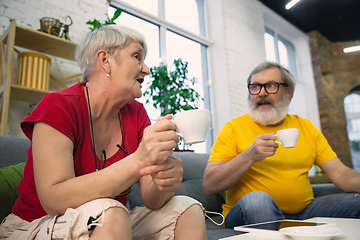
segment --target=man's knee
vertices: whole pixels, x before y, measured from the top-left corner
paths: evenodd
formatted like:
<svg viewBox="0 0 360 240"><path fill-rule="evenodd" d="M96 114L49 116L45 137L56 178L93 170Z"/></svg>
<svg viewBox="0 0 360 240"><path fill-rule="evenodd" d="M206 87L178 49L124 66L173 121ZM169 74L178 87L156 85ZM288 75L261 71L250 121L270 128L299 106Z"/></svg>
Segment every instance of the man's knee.
<svg viewBox="0 0 360 240"><path fill-rule="evenodd" d="M250 193L246 195L238 201L236 205L230 210L226 218L226 228L232 228L238 225L251 224L260 222L271 221L280 219L284 218L281 212L275 203L271 196L264 192L259 191L255 191Z"/></svg>
<svg viewBox="0 0 360 240"><path fill-rule="evenodd" d="M255 191L246 195L238 201L241 206L242 204L242 207L253 207L255 208L260 207L260 208L269 206L274 204L274 201L270 195L264 192L259 191Z"/></svg>
<svg viewBox="0 0 360 240"><path fill-rule="evenodd" d="M255 191L250 193L246 195L237 202L242 210L243 214L248 215L261 215L267 213L269 214L275 212L280 211L277 206L272 197L268 194L264 192L259 191Z"/></svg>

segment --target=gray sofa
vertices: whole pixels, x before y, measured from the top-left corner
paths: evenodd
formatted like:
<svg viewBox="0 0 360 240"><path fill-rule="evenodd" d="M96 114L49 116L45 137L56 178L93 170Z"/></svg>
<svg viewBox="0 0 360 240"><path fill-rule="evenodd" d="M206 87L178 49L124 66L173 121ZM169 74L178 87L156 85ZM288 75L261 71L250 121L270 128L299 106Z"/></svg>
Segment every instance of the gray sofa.
<svg viewBox="0 0 360 240"><path fill-rule="evenodd" d="M221 208L224 201L221 195L219 194L208 196L204 193L202 186L202 181L203 173L207 163L208 158L208 154L200 154L189 152L174 152L174 156L178 157L182 160L184 172L183 181L180 188L176 193L176 195L186 195L196 199L202 203L206 210L221 213L222 209ZM4 137L0 136L0 168L4 169L4 167L10 166L27 161L27 151L30 144L29 140L20 138L10 137ZM235 235L236 234L244 234L230 229L225 229L221 226L218 226L206 219L207 232L209 240L213 240ZM315 197L321 196L327 194L339 192L339 190L332 184L313 184L313 188ZM143 206L137 183L132 188L129 198L128 208L130 209L136 206ZM14 198L7 198L0 188L0 205L3 211L7 211L7 214L10 213ZM219 222L222 220L220 216L208 214L216 221ZM6 181L1 175L2 172L0 170L0 181ZM0 216L0 223L2 220L3 216ZM16 189L12 189L13 192L18 190Z"/></svg>

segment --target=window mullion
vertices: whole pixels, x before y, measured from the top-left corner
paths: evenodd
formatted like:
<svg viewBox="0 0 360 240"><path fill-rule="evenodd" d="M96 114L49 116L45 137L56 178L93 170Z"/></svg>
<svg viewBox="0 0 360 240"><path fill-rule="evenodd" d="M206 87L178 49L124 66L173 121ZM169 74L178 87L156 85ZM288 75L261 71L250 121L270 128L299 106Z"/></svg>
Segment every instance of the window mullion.
<svg viewBox="0 0 360 240"><path fill-rule="evenodd" d="M166 49L166 27L163 26L165 25L160 25L159 28L159 37L160 43L159 41L160 47L159 46L160 51L159 56L161 61L167 64ZM159 10L159 18L165 21L166 14L165 13L165 0L158 0Z"/></svg>
<svg viewBox="0 0 360 240"><path fill-rule="evenodd" d="M159 46L160 51L159 56L162 62L165 62L163 63L167 64L167 58L166 45L167 47L166 40L166 33L167 29L165 27L161 26L159 28L159 37L160 43L159 41L160 47Z"/></svg>
<svg viewBox="0 0 360 240"><path fill-rule="evenodd" d="M205 4L204 0L196 0L197 5L198 9L199 19L199 23L200 35L207 37L207 33L206 30L207 30L205 18L206 17Z"/></svg>
<svg viewBox="0 0 360 240"><path fill-rule="evenodd" d="M165 0L158 0L158 17L164 20L165 20Z"/></svg>
<svg viewBox="0 0 360 240"><path fill-rule="evenodd" d="M280 59L278 45L278 36L275 32L274 35L274 40L275 52L276 62L280 63Z"/></svg>
<svg viewBox="0 0 360 240"><path fill-rule="evenodd" d="M202 45L201 46L201 61L202 65L203 91L204 97L203 95L204 101L204 108L210 110L212 113L211 108L210 85L208 67L208 48ZM209 134L207 134L206 143L206 147L208 153L212 147L214 143L213 124L211 123L210 125Z"/></svg>
<svg viewBox="0 0 360 240"><path fill-rule="evenodd" d="M166 32L167 28L162 25L160 25L159 28L159 49L160 51L159 56L162 62L167 62L166 48L167 44L166 43ZM165 21L166 14L165 11L165 0L158 0L159 12L158 11L159 18Z"/></svg>

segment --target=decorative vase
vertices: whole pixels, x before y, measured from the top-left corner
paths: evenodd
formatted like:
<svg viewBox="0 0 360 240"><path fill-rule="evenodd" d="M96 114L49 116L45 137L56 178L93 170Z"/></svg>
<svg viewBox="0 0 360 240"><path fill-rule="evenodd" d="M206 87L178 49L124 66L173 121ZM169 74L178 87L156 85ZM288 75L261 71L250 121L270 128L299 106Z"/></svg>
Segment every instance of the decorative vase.
<svg viewBox="0 0 360 240"><path fill-rule="evenodd" d="M43 90L49 90L49 86L50 70L51 59L46 55L35 52L23 52L18 54L18 68L17 70L18 74L17 83L22 86L40 89Z"/></svg>

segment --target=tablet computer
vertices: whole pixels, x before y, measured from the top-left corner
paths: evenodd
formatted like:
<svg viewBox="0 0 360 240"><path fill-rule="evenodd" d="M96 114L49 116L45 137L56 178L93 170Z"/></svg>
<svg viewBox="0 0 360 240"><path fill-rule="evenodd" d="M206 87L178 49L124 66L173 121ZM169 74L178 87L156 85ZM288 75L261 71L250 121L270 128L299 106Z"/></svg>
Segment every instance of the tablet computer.
<svg viewBox="0 0 360 240"><path fill-rule="evenodd" d="M290 227L309 226L315 226L324 225L328 223L307 222L299 220L277 220L275 221L266 222L260 223L247 225L239 226L235 227L234 230L239 231L247 232L260 233L275 235L282 235L284 234L278 231L282 228Z"/></svg>

